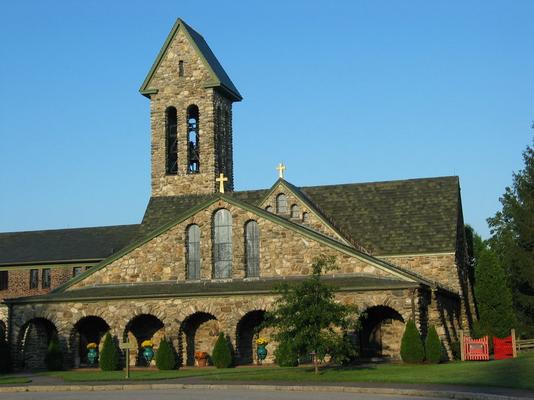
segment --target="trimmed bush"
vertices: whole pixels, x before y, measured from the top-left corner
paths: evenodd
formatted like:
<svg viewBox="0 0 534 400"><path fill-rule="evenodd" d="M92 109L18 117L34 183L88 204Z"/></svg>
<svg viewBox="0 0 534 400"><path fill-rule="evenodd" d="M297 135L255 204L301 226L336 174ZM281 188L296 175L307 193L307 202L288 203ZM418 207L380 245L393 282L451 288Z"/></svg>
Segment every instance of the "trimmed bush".
<svg viewBox="0 0 534 400"><path fill-rule="evenodd" d="M459 341L456 340L451 342L450 347L452 355L453 360L461 360L461 346Z"/></svg>
<svg viewBox="0 0 534 400"><path fill-rule="evenodd" d="M0 373L6 373L10 371L11 365L11 361L9 347L3 332L1 332L0 337Z"/></svg>
<svg viewBox="0 0 534 400"><path fill-rule="evenodd" d="M413 320L409 320L406 325L405 331L402 338L401 345L401 357L404 362L409 363L419 363L423 361L425 356L424 348L420 334Z"/></svg>
<svg viewBox="0 0 534 400"><path fill-rule="evenodd" d="M174 352L171 344L167 341L165 337L161 341L158 349L156 353L156 365L159 370L171 370L175 369L176 365L176 360Z"/></svg>
<svg viewBox="0 0 534 400"><path fill-rule="evenodd" d="M104 339L103 346L99 356L99 366L102 371L112 371L120 369L120 355L118 350L113 342L111 335L107 333Z"/></svg>
<svg viewBox="0 0 534 400"><path fill-rule="evenodd" d="M298 355L296 351L292 347L290 342L282 342L278 344L278 348L274 351L275 361L280 367L295 367L299 365Z"/></svg>
<svg viewBox="0 0 534 400"><path fill-rule="evenodd" d="M46 368L50 371L59 371L63 369L63 355L60 349L57 339L54 339L50 341L45 358L45 362Z"/></svg>
<svg viewBox="0 0 534 400"><path fill-rule="evenodd" d="M442 357L441 344L440 340L434 325L431 325L428 331L427 336L425 340L425 358L427 362L432 363L439 363Z"/></svg>
<svg viewBox="0 0 534 400"><path fill-rule="evenodd" d="M225 337L221 331L217 340L212 353L212 361L214 365L218 368L228 368L232 366L232 355L231 350Z"/></svg>

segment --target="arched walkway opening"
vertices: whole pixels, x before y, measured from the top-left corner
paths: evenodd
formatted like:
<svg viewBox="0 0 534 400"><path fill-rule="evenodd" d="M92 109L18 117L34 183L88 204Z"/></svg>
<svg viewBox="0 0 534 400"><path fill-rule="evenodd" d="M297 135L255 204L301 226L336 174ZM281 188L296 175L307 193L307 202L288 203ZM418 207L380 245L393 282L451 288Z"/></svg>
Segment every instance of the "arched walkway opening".
<svg viewBox="0 0 534 400"><path fill-rule="evenodd" d="M96 343L100 349L103 336L111 329L105 320L97 316L87 316L82 318L75 324L72 332L70 345L72 350L74 363L74 367L83 367L88 365L87 354L87 345L90 343Z"/></svg>
<svg viewBox="0 0 534 400"><path fill-rule="evenodd" d="M255 346L254 341L259 334L260 325L265 321L265 310L255 310L249 312L242 317L238 323L236 329L236 360L238 364L252 364L254 361L254 354Z"/></svg>
<svg viewBox="0 0 534 400"><path fill-rule="evenodd" d="M363 357L387 357L396 359L400 357L400 345L401 339L404 329L404 320L400 313L388 306L381 305L371 307L366 310L361 319L361 328L359 332L360 354Z"/></svg>
<svg viewBox="0 0 534 400"><path fill-rule="evenodd" d="M124 331L123 339L135 344L134 348L131 352L130 364L137 366L149 366L142 355L142 343L146 340L151 340L155 348L158 347L164 333L164 324L160 319L150 314L140 314L129 321Z"/></svg>
<svg viewBox="0 0 534 400"><path fill-rule="evenodd" d="M183 363L188 366L195 366L195 352L206 352L211 356L212 351L219 334L219 323L214 315L204 312L197 312L187 317L182 323L180 330L180 347L179 351L182 356Z"/></svg>
<svg viewBox="0 0 534 400"><path fill-rule="evenodd" d="M17 342L18 357L20 357L21 364L21 368L26 369L46 369L45 358L50 341L58 339L58 334L55 326L49 319L38 317L27 321L20 329Z"/></svg>

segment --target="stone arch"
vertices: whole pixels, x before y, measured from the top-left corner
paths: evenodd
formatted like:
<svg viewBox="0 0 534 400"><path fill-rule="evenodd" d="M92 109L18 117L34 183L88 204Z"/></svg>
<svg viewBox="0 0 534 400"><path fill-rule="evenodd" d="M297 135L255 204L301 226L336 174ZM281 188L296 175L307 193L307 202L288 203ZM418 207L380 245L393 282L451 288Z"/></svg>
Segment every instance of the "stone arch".
<svg viewBox="0 0 534 400"><path fill-rule="evenodd" d="M130 361L131 365L140 366L148 366L145 359L142 356L142 343L146 340L151 340L153 343L155 348L157 348L164 334L164 328L165 326L161 319L152 314L139 314L135 316L127 323L123 333L123 341L129 340L128 341L135 344L134 348L131 352L131 357Z"/></svg>
<svg viewBox="0 0 534 400"><path fill-rule="evenodd" d="M49 318L39 317L33 317L23 324L19 330L17 340L17 356L20 362L20 367L24 369L45 369L45 358L48 347L52 340L58 340L58 331L55 324Z"/></svg>
<svg viewBox="0 0 534 400"><path fill-rule="evenodd" d="M102 339L105 334L110 331L110 326L104 319L98 316L91 315L80 318L75 324L69 336L69 341L73 359L73 363L75 368L88 365L87 358L87 345L90 343L96 343L100 349Z"/></svg>
<svg viewBox="0 0 534 400"><path fill-rule="evenodd" d="M254 350L255 348L254 341L259 335L259 329L261 325L265 320L265 315L266 311L258 309L247 312L245 315L244 314L237 324L236 329L236 360L238 364L250 364L254 362Z"/></svg>
<svg viewBox="0 0 534 400"><path fill-rule="evenodd" d="M387 357L397 359L400 357L400 343L404 328L405 321L402 315L398 311L391 307L386 305L375 305L366 309L360 318L361 327L358 333L358 338L360 350L360 356L365 357Z"/></svg>
<svg viewBox="0 0 534 400"><path fill-rule="evenodd" d="M211 355L212 350L214 346L220 331L219 322L213 314L208 312L197 311L184 319L180 327L179 353L182 358L182 363L188 366L195 366L195 352L206 352Z"/></svg>

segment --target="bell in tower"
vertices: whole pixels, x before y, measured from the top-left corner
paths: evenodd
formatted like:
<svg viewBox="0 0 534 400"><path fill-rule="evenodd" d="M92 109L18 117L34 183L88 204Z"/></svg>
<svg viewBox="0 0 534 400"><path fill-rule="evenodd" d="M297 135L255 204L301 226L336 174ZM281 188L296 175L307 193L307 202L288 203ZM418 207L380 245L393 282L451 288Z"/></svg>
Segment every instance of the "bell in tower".
<svg viewBox="0 0 534 400"><path fill-rule="evenodd" d="M150 99L151 115L151 138L152 196L171 196L214 193L217 189L215 179L221 173L228 177L227 190L233 190L232 124L232 103L243 99L202 36L180 19L178 19L166 40L142 86L140 92Z"/></svg>

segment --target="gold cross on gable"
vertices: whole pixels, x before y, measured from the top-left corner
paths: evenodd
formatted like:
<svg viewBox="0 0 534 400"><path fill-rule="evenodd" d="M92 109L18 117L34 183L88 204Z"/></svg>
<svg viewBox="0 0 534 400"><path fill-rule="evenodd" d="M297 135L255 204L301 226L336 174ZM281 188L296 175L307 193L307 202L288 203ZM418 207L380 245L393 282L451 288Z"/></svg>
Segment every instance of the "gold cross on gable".
<svg viewBox="0 0 534 400"><path fill-rule="evenodd" d="M224 182L228 181L228 178L223 175L225 174L221 173L220 174L218 178L216 178L216 182L219 182L219 191L220 193L224 193L225 192L224 187Z"/></svg>
<svg viewBox="0 0 534 400"><path fill-rule="evenodd" d="M282 163L280 163L276 169L278 170L279 174L279 178L284 178L284 173L286 169L285 165Z"/></svg>

